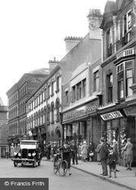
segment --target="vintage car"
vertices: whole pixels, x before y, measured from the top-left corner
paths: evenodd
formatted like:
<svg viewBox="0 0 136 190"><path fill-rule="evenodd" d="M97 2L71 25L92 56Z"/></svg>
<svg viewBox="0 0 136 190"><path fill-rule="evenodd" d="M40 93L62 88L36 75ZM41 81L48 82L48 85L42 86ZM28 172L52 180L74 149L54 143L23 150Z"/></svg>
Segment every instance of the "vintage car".
<svg viewBox="0 0 136 190"><path fill-rule="evenodd" d="M20 165L23 166L29 164L33 165L33 167L40 166L41 158L41 153L38 141L36 140L21 140L20 142L20 146L19 150L14 152L14 155L12 159L13 162L15 167L19 166L18 165L18 164L22 164Z"/></svg>

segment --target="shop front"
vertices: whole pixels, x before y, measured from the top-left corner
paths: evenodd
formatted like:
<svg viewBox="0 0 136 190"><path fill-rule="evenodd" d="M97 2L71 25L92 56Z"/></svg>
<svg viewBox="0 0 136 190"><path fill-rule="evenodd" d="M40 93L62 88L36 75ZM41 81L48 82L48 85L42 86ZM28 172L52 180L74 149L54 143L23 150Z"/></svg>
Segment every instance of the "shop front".
<svg viewBox="0 0 136 190"><path fill-rule="evenodd" d="M89 143L90 140L91 142L92 130L93 125L92 127L93 122L92 121L92 117L97 116L96 112L99 105L99 101L97 100L93 100L95 101L90 102L79 107L77 107L73 109L63 112L63 120L62 118L63 130L64 140L71 141L69 140L74 140L78 143L83 142L81 141L85 140Z"/></svg>
<svg viewBox="0 0 136 190"><path fill-rule="evenodd" d="M124 111L127 117L127 137L131 138L131 141L133 145L133 165L135 165L136 167L136 105L134 104L130 106L129 106L126 108L124 108Z"/></svg>
<svg viewBox="0 0 136 190"><path fill-rule="evenodd" d="M135 149L136 145L136 136L135 121L135 117L131 115L132 111L131 108L124 108L124 109L108 112L100 115L102 120L102 136L104 136L107 140L107 142L111 144L114 138L118 143L119 159L119 161L121 165L125 165L124 160L123 154L122 153L123 147L124 147L127 140L127 138L131 138L131 141L134 146L134 160L133 164L135 163L136 157Z"/></svg>

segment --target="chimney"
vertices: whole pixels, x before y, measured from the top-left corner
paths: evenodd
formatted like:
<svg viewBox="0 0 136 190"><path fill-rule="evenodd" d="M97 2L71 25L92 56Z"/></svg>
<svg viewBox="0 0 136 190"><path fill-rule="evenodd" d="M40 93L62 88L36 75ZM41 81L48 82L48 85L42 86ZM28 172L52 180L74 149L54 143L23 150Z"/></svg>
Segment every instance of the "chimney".
<svg viewBox="0 0 136 190"><path fill-rule="evenodd" d="M57 58L55 57L54 56L54 60L49 60L49 70L50 72L58 65L59 61L55 59Z"/></svg>
<svg viewBox="0 0 136 190"><path fill-rule="evenodd" d="M82 39L81 37L74 37L70 36L72 37L67 37L64 39L66 47L66 53L67 53L77 45Z"/></svg>
<svg viewBox="0 0 136 190"><path fill-rule="evenodd" d="M102 20L102 15L99 9L90 9L89 13L87 17L88 17L89 25L89 31L90 39L101 39L101 31L100 27Z"/></svg>

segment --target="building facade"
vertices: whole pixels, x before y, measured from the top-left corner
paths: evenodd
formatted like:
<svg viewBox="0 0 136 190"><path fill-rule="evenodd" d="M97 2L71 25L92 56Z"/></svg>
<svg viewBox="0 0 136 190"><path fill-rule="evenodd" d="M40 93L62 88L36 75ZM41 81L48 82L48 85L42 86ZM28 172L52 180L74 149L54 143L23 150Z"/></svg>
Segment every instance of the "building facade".
<svg viewBox="0 0 136 190"><path fill-rule="evenodd" d="M100 120L97 116L97 110L101 102L101 79L100 81L101 73L101 31L99 27L101 22L101 15L99 10L90 10L88 17L89 23L89 33L73 48L69 52L62 60L68 68L68 66L72 66L71 71L67 77L66 75L64 80L63 78L63 89L62 94L63 117L62 121L64 132L64 140L69 140L74 139L79 143L80 141L87 140L87 142L93 142L94 144L98 144L101 135Z"/></svg>
<svg viewBox="0 0 136 190"><path fill-rule="evenodd" d="M46 74L40 73L28 73L24 74L21 78L15 85L11 87L7 93L9 104L9 108L8 106L9 112L8 124L9 130L9 144L13 144L11 143L17 144L20 139L21 138L25 135L26 131L26 101L33 91L33 90L37 88L45 78L48 75L46 70Z"/></svg>
<svg viewBox="0 0 136 190"><path fill-rule="evenodd" d="M106 136L108 141L111 142L114 138L118 141L119 147L120 157L121 155L121 149L126 139L130 137L132 142L134 146L134 164L136 161L136 114L135 110L136 98L135 92L136 82L136 60L135 56L136 50L136 26L135 1L131 0L130 1L122 0L117 0L116 2L108 1L106 5L101 26L103 30L103 61L102 65L103 77L102 79L103 83L103 88L102 105L99 109L99 114L101 118L102 135Z"/></svg>
<svg viewBox="0 0 136 190"><path fill-rule="evenodd" d="M8 110L7 106L1 105L0 106L0 157L4 158L9 155L7 153L9 152L8 139L8 117L7 113L8 115Z"/></svg>
<svg viewBox="0 0 136 190"><path fill-rule="evenodd" d="M60 120L61 106L61 99L62 101L61 94L61 71L57 61L55 60L53 61L49 61L51 71L49 75L42 84L36 90L28 100L27 103L27 133L30 134L31 138L40 140L42 145L48 142L54 141L58 141L60 142L62 138L62 129Z"/></svg>

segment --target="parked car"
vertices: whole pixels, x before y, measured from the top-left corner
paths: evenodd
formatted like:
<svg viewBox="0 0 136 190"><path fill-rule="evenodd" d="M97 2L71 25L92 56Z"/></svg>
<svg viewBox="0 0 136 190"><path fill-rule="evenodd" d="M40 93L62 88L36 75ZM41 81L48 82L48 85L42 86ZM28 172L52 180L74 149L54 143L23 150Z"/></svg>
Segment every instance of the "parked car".
<svg viewBox="0 0 136 190"><path fill-rule="evenodd" d="M28 165L26 164L31 164L34 166L32 167L40 166L41 160L41 152L38 141L36 140L21 140L20 143L20 147L18 151L13 153L15 154L14 155L12 159L13 162L15 167L19 166L17 165L20 164L22 165L20 166Z"/></svg>

